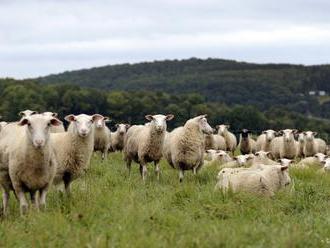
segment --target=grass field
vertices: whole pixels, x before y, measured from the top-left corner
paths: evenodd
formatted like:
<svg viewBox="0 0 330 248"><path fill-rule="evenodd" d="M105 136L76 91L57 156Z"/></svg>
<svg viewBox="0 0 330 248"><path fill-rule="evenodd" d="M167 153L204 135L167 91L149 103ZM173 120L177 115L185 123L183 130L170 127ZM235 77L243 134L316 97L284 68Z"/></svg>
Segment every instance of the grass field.
<svg viewBox="0 0 330 248"><path fill-rule="evenodd" d="M161 165L162 171L161 179L158 183L150 165L149 176L145 184L141 181L137 166L133 167L132 174L129 179L120 154L111 154L108 164L103 164L94 156L91 167L86 176L73 183L72 197L68 198L53 188L48 195L48 207L46 211L38 213L32 209L27 216L20 217L18 204L12 196L10 203L10 216L1 222L0 235L0 247L166 247L326 247L330 247L330 175L321 175L312 169L301 171L289 171L295 182L295 191L284 190L271 199L261 198L246 194L237 194L224 196L219 192L214 192L217 169L202 170L195 178L190 172L186 173L185 180L181 185L178 180L178 173L169 167L164 161Z"/></svg>

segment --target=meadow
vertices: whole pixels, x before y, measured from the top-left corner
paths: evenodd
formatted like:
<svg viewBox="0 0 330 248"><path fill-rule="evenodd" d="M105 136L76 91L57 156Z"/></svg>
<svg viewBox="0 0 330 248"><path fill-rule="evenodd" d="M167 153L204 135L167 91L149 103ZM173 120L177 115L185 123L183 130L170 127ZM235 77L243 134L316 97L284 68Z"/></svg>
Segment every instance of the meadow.
<svg viewBox="0 0 330 248"><path fill-rule="evenodd" d="M313 168L301 171L290 168L290 173L294 181L294 190L286 189L277 193L274 198L264 198L244 193L224 195L218 191L214 191L217 169L213 168L201 170L197 176L193 176L191 172L187 172L183 183L179 183L178 174L163 161L161 165L162 171L160 182L156 179L152 165L148 167L149 174L145 183L141 180L137 165L133 166L130 178L120 153L110 155L107 163L102 163L98 156L94 156L90 167L85 176L73 182L72 195L68 197L54 187L49 191L47 210L38 213L32 208L26 216L20 217L18 204L12 195L10 203L10 216L1 219L0 232L0 247L197 247L330 247L330 175L317 173Z"/></svg>

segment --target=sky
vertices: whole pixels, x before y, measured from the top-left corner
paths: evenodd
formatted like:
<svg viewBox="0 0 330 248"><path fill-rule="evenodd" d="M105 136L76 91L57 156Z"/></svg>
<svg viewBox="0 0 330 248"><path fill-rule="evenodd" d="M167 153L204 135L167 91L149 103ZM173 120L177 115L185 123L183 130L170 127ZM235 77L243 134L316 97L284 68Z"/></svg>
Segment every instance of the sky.
<svg viewBox="0 0 330 248"><path fill-rule="evenodd" d="M219 58L261 63L325 64L330 63L330 0L324 0L183 0L128 0L124 1L100 0L0 0L0 77L29 78L67 71L113 64L172 59L184 59L193 57L204 58Z"/></svg>

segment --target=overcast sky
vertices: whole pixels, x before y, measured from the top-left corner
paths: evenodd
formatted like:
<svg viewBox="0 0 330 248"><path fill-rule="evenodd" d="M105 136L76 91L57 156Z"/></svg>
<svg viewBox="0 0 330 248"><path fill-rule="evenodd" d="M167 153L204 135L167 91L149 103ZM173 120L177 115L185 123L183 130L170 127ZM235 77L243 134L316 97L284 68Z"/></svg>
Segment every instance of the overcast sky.
<svg viewBox="0 0 330 248"><path fill-rule="evenodd" d="M86 0L0 0L0 77L11 77L20 78L33 77L70 70L120 63L196 57L205 58L209 57L231 59L252 62L278 62L306 64L322 64L330 62L330 0L324 0L198 0L128 0L124 1Z"/></svg>

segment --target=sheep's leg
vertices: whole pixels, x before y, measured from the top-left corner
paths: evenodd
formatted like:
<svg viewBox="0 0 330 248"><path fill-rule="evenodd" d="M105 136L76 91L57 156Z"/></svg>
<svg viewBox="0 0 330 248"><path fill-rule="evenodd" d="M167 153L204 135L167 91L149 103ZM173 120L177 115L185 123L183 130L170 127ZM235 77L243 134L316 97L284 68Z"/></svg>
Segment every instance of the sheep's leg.
<svg viewBox="0 0 330 248"><path fill-rule="evenodd" d="M154 163L155 167L155 172L157 176L157 180L159 181L160 177L160 168L158 162L155 161Z"/></svg>
<svg viewBox="0 0 330 248"><path fill-rule="evenodd" d="M128 168L129 175L130 177L131 171L131 166L132 160L128 159L127 158L126 164L127 170Z"/></svg>
<svg viewBox="0 0 330 248"><path fill-rule="evenodd" d="M140 164L140 173L142 177L142 178L144 182L147 176L147 171L146 164Z"/></svg>
<svg viewBox="0 0 330 248"><path fill-rule="evenodd" d="M197 166L193 167L193 174L196 175L197 173Z"/></svg>
<svg viewBox="0 0 330 248"><path fill-rule="evenodd" d="M69 197L71 192L70 191L71 177L72 179L71 173L65 172L67 173L64 173L63 179L64 185L64 189L66 193L67 197L68 195Z"/></svg>
<svg viewBox="0 0 330 248"><path fill-rule="evenodd" d="M46 189L42 189L39 191L40 195L40 206L42 210L45 210L46 208L46 198L48 190L48 188L44 188Z"/></svg>
<svg viewBox="0 0 330 248"><path fill-rule="evenodd" d="M183 182L184 175L184 171L181 169L180 168L179 175L179 179L180 183Z"/></svg>
<svg viewBox="0 0 330 248"><path fill-rule="evenodd" d="M21 215L23 215L27 212L28 208L28 203L25 195L23 191L19 190L18 192L16 191L17 192L17 196L19 200L20 206L20 211Z"/></svg>
<svg viewBox="0 0 330 248"><path fill-rule="evenodd" d="M31 201L34 207L38 212L39 210L39 203L37 193L37 191L33 191L33 192L31 191L30 193Z"/></svg>
<svg viewBox="0 0 330 248"><path fill-rule="evenodd" d="M8 191L4 191L2 195L3 195L3 215L6 216L7 216L8 212L8 204L10 196L9 192Z"/></svg>

